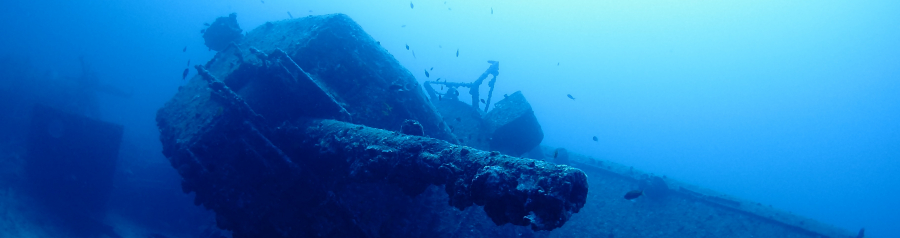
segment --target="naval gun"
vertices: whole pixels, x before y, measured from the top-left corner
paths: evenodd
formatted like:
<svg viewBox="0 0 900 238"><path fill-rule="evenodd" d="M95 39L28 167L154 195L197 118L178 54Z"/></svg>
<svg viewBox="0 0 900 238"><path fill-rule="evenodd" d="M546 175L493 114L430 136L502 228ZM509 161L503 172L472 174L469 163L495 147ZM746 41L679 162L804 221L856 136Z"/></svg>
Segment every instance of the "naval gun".
<svg viewBox="0 0 900 238"><path fill-rule="evenodd" d="M198 73L158 111L156 119L165 156L182 178L182 191L195 194L194 203L216 212L217 227L232 231L234 237L448 237L455 235L470 237L513 236L560 228L584 205L588 190L587 178L581 170L568 166L521 158L459 145L457 138L425 95L414 76L345 14L331 14L266 23L220 49L211 61L195 67ZM498 64L494 63L493 69L482 76L497 75ZM403 126L419 127L413 131Z"/></svg>

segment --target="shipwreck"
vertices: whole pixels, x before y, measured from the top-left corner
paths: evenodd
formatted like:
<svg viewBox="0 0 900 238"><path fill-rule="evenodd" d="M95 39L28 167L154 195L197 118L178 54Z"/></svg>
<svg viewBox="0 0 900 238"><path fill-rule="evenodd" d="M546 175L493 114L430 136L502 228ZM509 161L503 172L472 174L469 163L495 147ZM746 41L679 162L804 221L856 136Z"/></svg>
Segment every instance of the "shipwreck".
<svg viewBox="0 0 900 238"><path fill-rule="evenodd" d="M195 193L195 204L214 210L219 228L233 231L233 237L433 237L464 233L464 227L511 224L522 230L552 230L561 226L584 205L588 191L587 177L580 169L543 161L514 157L538 146L543 135L521 93L510 97L490 123L472 122L470 127L479 137L514 138L520 131L503 128L530 124L529 139L524 148L506 143L482 143L488 146L467 146L461 143L411 73L346 15L334 14L267 23L242 36L233 15L219 19L205 33L206 43L219 52L207 64L195 66L198 74L156 113L165 155L183 178L182 191ZM466 209L475 205L482 207L481 211Z"/></svg>
<svg viewBox="0 0 900 238"><path fill-rule="evenodd" d="M733 198L624 166L541 145L544 133L523 93L515 92L491 104L501 62L487 61L487 70L470 82L426 81L423 85L372 37L346 15L338 14L305 17L266 23L243 35L234 14L220 18L203 33L207 46L218 52L207 64L194 66L197 73L156 114L164 154L181 177L182 192L195 194L194 203L215 212L217 227L231 231L234 237L656 237L862 237L862 230L858 235L755 203ZM639 203L621 198L625 192L637 188L646 193ZM471 95L471 104L459 100L460 90ZM488 95L482 99L479 88L487 81Z"/></svg>

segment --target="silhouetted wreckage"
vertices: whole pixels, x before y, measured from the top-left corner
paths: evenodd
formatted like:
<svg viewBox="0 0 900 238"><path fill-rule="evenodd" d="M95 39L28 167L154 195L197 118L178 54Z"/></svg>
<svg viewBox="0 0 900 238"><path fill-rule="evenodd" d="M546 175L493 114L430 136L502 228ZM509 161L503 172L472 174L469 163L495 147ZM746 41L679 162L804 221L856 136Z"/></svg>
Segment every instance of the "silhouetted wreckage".
<svg viewBox="0 0 900 238"><path fill-rule="evenodd" d="M27 190L42 209L57 219L57 225L76 237L120 237L111 226L102 223L106 212L106 204L109 199L113 185L113 179L123 131L123 126L105 122L79 115L72 114L40 104L35 104L32 111L30 129L27 140L27 154L25 168L28 183Z"/></svg>
<svg viewBox="0 0 900 238"><path fill-rule="evenodd" d="M519 92L508 97L483 118L476 108L469 106L468 126L479 130L482 137L491 136L478 146L460 146L461 134L452 132L447 119L456 115L439 114L411 74L346 15L337 14L294 19L264 24L240 38L235 38L204 66L197 66L198 73L156 114L165 155L183 178L182 191L196 193L195 203L216 211L218 227L233 231L234 237L388 237L509 236L540 230L550 230L560 227L584 206L588 190L585 173L572 167L505 155L518 155L536 147L543 135L530 107ZM520 133L507 127L527 126L530 142L520 148L503 144L504 136ZM496 79L498 62L479 81L493 74L491 86ZM499 227L488 233L482 230L508 223L515 225ZM483 212L466 208L473 205L483 206ZM452 122L463 123L461 118Z"/></svg>
<svg viewBox="0 0 900 238"><path fill-rule="evenodd" d="M0 157L0 184L22 190L24 196L20 198L28 203L17 204L15 210L26 209L36 217L49 218L40 222L42 227L52 227L57 231L76 237L120 237L111 226L104 224L107 206L113 190L114 175L124 126L98 120L100 110L97 96L101 94L123 98L131 97L131 93L103 83L98 75L84 59L80 58L81 74L75 77L59 77L50 70L32 66L26 58L11 58L1 57L0 65L0 108L4 113L0 115L0 154L15 154L15 157ZM23 217L8 224L20 224L29 220ZM16 212L3 210L4 215ZM8 230L0 234L10 234Z"/></svg>

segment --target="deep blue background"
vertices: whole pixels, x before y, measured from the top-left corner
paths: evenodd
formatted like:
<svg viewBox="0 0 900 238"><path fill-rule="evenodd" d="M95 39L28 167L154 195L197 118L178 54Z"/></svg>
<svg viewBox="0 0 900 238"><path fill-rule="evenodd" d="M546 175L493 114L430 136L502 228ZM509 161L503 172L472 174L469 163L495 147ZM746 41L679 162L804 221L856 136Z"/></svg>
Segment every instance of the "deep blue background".
<svg viewBox="0 0 900 238"><path fill-rule="evenodd" d="M199 33L205 23L235 11L245 31L269 21L314 14L347 13L422 81L426 79L421 70L434 67L430 80L440 77L454 81L473 81L488 65L487 60L501 61L496 96L521 90L533 106L545 132L545 144L612 161L765 204L852 230L866 226L869 236L900 237L900 125L900 1L704 1L700 0L618 1L415 1L411 10L408 1L213 1L165 0L27 1L9 0L0 2L0 55L24 58L52 75L76 77L80 72L78 57L83 55L104 83L136 92L130 100L100 95L101 119L125 125L124 146L148 153L139 159L163 161L154 120L155 111L176 92L188 59L194 64L204 63L215 53L206 50Z"/></svg>

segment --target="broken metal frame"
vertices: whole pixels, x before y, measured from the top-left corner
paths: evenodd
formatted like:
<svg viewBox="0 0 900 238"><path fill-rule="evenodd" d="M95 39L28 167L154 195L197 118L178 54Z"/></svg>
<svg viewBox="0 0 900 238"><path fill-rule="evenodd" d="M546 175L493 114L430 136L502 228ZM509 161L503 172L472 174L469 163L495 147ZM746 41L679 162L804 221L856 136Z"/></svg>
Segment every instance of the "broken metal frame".
<svg viewBox="0 0 900 238"><path fill-rule="evenodd" d="M485 104L484 112L488 111L497 76L499 75L499 61L488 61L491 65L488 69L473 82L469 83L447 82L446 80L442 82L437 80L424 82L424 88L432 99L441 96L450 96L449 99L458 99L458 92L457 88L462 87L467 87L472 98L472 106L477 110L481 110L479 107L480 98L479 89L484 80L489 76L493 76L488 84L489 90ZM430 84L440 84L448 87L447 93L438 93Z"/></svg>

